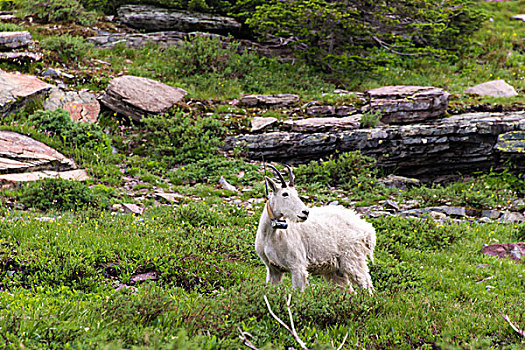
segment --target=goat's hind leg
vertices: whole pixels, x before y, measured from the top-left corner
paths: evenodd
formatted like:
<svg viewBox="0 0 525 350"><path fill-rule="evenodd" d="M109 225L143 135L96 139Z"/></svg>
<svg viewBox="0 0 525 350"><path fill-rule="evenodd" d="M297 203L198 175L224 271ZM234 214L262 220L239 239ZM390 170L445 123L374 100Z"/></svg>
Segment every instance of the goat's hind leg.
<svg viewBox="0 0 525 350"><path fill-rule="evenodd" d="M327 274L322 275L326 281L333 283L343 289L348 288L352 293L354 290L348 278L345 274L338 270Z"/></svg>

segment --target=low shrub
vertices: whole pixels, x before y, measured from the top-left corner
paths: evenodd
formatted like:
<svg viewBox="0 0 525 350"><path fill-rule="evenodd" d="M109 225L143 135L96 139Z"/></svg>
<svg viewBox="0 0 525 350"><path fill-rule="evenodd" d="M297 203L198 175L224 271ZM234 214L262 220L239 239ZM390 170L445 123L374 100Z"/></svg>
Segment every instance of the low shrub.
<svg viewBox="0 0 525 350"><path fill-rule="evenodd" d="M65 180L52 178L30 183L22 189L19 197L19 201L30 207L45 211L46 210L58 210L63 211L84 209L88 207L105 208L109 203L107 197L90 189L88 185L83 182Z"/></svg>
<svg viewBox="0 0 525 350"><path fill-rule="evenodd" d="M106 153L110 151L110 139L100 128L97 124L77 122L71 120L69 113L61 109L53 111L49 110L39 110L28 117L27 123L31 126L35 127L39 132L45 133L51 136L55 136L66 146L80 148L87 148L92 149Z"/></svg>
<svg viewBox="0 0 525 350"><path fill-rule="evenodd" d="M200 159L206 158L216 153L219 146L222 142L221 137L225 134L226 129L216 115L211 116L188 113L178 109L176 109L167 114L150 116L142 118L143 126L136 141L141 145L135 149L134 154L147 154L151 157L156 158L168 167L173 167L182 164L192 163Z"/></svg>
<svg viewBox="0 0 525 350"><path fill-rule="evenodd" d="M341 189L350 190L355 188L366 189L369 184L371 178L375 175L377 171L374 167L376 159L362 155L360 152L352 152L350 153L344 153L337 156L331 156L327 161L312 161L307 164L298 166L295 172L298 183L304 183L304 184L317 182L325 185L341 187Z"/></svg>
<svg viewBox="0 0 525 350"><path fill-rule="evenodd" d="M79 36L73 36L68 34L57 36L51 36L44 39L40 42L40 46L45 49L55 52L64 64L71 61L80 61L88 52L93 46L93 44L89 43L83 38Z"/></svg>

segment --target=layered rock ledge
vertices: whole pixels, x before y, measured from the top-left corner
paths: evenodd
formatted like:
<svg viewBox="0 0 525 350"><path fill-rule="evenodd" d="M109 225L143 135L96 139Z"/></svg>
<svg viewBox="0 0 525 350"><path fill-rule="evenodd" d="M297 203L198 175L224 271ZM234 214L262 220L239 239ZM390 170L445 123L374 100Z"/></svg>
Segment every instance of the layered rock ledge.
<svg viewBox="0 0 525 350"><path fill-rule="evenodd" d="M264 155L264 159L293 163L305 162L336 154L338 152L360 151L365 155L374 157L380 167L390 170L394 170L399 174L418 177L430 177L461 172L465 173L499 166L504 159L503 154L496 146L499 135L513 131L525 130L525 112L511 112L507 113L469 113L418 124L404 125L390 125L367 129L354 129L331 132L318 132L314 133L277 131L261 134L249 134L230 137L225 140L225 150L240 148L245 149L247 158L260 160ZM522 161L517 162L517 166L525 167L525 152L518 155Z"/></svg>

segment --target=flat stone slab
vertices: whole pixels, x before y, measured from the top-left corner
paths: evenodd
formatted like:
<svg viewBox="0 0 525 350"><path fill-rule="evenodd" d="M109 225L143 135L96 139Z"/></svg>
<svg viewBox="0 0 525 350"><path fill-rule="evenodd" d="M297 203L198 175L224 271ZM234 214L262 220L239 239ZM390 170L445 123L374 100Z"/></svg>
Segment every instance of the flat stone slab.
<svg viewBox="0 0 525 350"><path fill-rule="evenodd" d="M93 123L97 121L100 110L100 103L98 102L96 94L87 90L75 91L68 91L58 88L53 88L47 99L44 101L43 106L45 110L56 110L60 108L69 112L72 120L76 121Z"/></svg>
<svg viewBox="0 0 525 350"><path fill-rule="evenodd" d="M188 93L184 90L176 87L170 86L154 80L146 78L133 76L128 75L116 78L111 81L103 96L100 100L105 106L114 111L127 116L134 120L139 121L145 115L150 115L164 113L174 106L177 102L181 101Z"/></svg>
<svg viewBox="0 0 525 350"><path fill-rule="evenodd" d="M292 131L301 132L309 132L309 133L330 131L347 130L356 129L360 127L360 119L362 115L356 115L354 116L338 118L337 117L317 118L309 118L300 120L288 121L284 121L284 126L288 126Z"/></svg>
<svg viewBox="0 0 525 350"><path fill-rule="evenodd" d="M468 93L477 95L481 96L502 97L510 97L517 96L518 94L513 87L501 79L497 80L491 81L476 85L465 90L464 93Z"/></svg>
<svg viewBox="0 0 525 350"><path fill-rule="evenodd" d="M0 70L0 117L8 115L24 105L30 99L46 93L53 87L33 76L22 74L16 74L10 73Z"/></svg>
<svg viewBox="0 0 525 350"><path fill-rule="evenodd" d="M17 49L29 46L33 43L33 39L30 33L26 31L21 31L17 32L0 32L0 50L10 50Z"/></svg>
<svg viewBox="0 0 525 350"><path fill-rule="evenodd" d="M187 32L197 31L225 33L235 33L239 31L241 27L241 23L230 17L180 10L172 10L144 5L123 5L117 11L118 17L122 23L133 28L142 29L149 31L161 31L165 30Z"/></svg>
<svg viewBox="0 0 525 350"><path fill-rule="evenodd" d="M90 179L86 171L82 169L75 169L77 170L61 171L40 171L24 173L6 174L0 175L0 185L5 186L9 186L16 185L22 183L35 181L42 180L48 178L58 178L66 180L83 181Z"/></svg>
<svg viewBox="0 0 525 350"><path fill-rule="evenodd" d="M74 170L78 168L74 162L52 148L27 136L14 132L0 130L0 174L29 172L42 171L46 170L57 171Z"/></svg>
<svg viewBox="0 0 525 350"><path fill-rule="evenodd" d="M370 90L366 92L370 100L369 104L363 108L363 112L378 113L381 115L381 122L388 124L405 124L424 121L435 118L444 114L448 106L450 94L442 89L434 87L424 86L387 86Z"/></svg>
<svg viewBox="0 0 525 350"><path fill-rule="evenodd" d="M246 95L242 97L239 101L239 105L250 107L263 107L261 108L270 107L276 108L287 107L293 105L299 101L300 97L294 94L277 94L275 95Z"/></svg>

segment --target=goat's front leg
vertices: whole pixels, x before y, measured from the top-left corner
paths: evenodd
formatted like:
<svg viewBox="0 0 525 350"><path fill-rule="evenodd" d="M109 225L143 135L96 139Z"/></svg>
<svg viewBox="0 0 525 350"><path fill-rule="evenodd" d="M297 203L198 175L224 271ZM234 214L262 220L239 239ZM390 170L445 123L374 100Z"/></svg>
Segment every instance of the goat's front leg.
<svg viewBox="0 0 525 350"><path fill-rule="evenodd" d="M281 281L283 274L284 273L280 271L267 266L267 274L266 283L270 283L274 285L279 284L280 280Z"/></svg>
<svg viewBox="0 0 525 350"><path fill-rule="evenodd" d="M292 284L293 288L299 289L302 293L303 292L307 281L307 272L303 270L292 270L291 273L292 280Z"/></svg>

